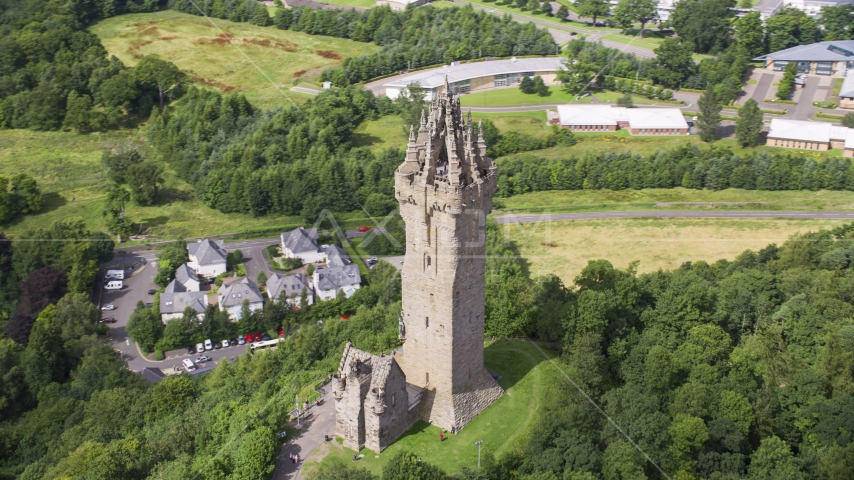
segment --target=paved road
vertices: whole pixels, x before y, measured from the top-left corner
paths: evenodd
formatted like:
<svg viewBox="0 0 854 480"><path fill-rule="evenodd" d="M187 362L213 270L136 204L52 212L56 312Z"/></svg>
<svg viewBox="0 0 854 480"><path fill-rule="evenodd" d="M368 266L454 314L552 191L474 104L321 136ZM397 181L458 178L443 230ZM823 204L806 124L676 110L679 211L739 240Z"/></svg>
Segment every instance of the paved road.
<svg viewBox="0 0 854 480"><path fill-rule="evenodd" d="M808 120L812 114L816 111L816 107L812 106L813 97L818 89L820 79L815 76L808 76L803 87L799 93L799 99L797 105L785 105L791 111L789 118L796 120Z"/></svg>
<svg viewBox="0 0 854 480"><path fill-rule="evenodd" d="M636 218L650 217L667 218L792 218L815 219L854 219L854 212L806 212L784 211L749 211L721 210L709 211L687 210L647 210L643 211L590 212L578 213L548 214L509 214L493 217L498 224L525 223L568 220L603 219Z"/></svg>
<svg viewBox="0 0 854 480"><path fill-rule="evenodd" d="M772 85L775 75L771 73L762 74L756 85L755 89L751 98L760 104L763 104L766 98L774 98L769 90Z"/></svg>
<svg viewBox="0 0 854 480"><path fill-rule="evenodd" d="M295 436L282 446L278 455L274 471L271 476L271 480L289 480L302 478L302 468L306 458L324 442L324 435L329 435L330 439L335 435L335 417L334 400L331 395L331 385L328 384L321 388L322 402L321 406L313 406L308 409L308 418L301 422L299 431ZM299 454L299 463L293 463L290 459L290 455ZM296 427L295 422L291 422L290 427Z"/></svg>

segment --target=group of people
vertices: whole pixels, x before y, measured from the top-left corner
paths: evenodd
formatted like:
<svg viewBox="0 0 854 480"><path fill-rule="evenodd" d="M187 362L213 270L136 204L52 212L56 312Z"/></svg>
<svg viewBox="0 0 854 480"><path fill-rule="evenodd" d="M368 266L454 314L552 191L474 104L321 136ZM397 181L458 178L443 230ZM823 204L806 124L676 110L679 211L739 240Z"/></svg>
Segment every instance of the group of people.
<svg viewBox="0 0 854 480"><path fill-rule="evenodd" d="M291 453L290 458L294 464L298 463L299 459L299 455L297 454L292 454Z"/></svg>
<svg viewBox="0 0 854 480"><path fill-rule="evenodd" d="M437 166L437 175L442 176L447 176L448 174L448 161L446 160L439 160L441 161L437 161L436 168Z"/></svg>
<svg viewBox="0 0 854 480"><path fill-rule="evenodd" d="M443 442L445 437L445 430L443 427L440 434L440 442ZM451 427L451 434L452 434L456 435L457 431L454 424Z"/></svg>

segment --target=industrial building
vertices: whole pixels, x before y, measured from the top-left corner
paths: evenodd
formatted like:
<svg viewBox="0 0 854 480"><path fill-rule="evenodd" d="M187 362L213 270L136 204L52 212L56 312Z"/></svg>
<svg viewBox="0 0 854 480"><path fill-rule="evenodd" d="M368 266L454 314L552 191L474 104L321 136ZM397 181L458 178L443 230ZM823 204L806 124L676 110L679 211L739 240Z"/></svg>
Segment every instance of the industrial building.
<svg viewBox="0 0 854 480"><path fill-rule="evenodd" d="M771 146L822 151L826 151L832 148L843 150L843 155L847 157L854 157L854 130L846 127L827 123L778 119L774 118L771 122L766 141L766 146Z"/></svg>
<svg viewBox="0 0 854 480"><path fill-rule="evenodd" d="M549 122L576 132L606 132L627 129L631 135L687 135L689 127L681 111L677 108L636 108L614 107L606 105L585 105L569 104L558 106L557 113Z"/></svg>
<svg viewBox="0 0 854 480"><path fill-rule="evenodd" d="M566 59L554 57L534 58L486 61L460 64L456 62L443 67L416 73L388 83L384 84L385 95L392 99L396 99L404 89L413 83L417 83L426 90L426 100L430 101L443 91L446 77L451 93L464 94L485 89L518 85L523 77L541 76L547 85L556 84L556 76Z"/></svg>
<svg viewBox="0 0 854 480"><path fill-rule="evenodd" d="M799 73L838 77L844 77L850 68L854 67L854 40L840 40L819 42L807 45L802 45L771 53L752 59L765 62L765 69L770 71L779 72L784 72L789 63L795 62Z"/></svg>

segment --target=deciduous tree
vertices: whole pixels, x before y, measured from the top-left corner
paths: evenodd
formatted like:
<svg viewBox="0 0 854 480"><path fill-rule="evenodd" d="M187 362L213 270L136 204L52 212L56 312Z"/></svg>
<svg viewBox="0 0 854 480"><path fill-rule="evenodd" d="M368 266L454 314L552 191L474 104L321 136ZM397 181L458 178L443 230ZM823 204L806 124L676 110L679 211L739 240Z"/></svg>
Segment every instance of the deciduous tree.
<svg viewBox="0 0 854 480"><path fill-rule="evenodd" d="M762 128L764 119L764 115L756 101L752 99L748 99L739 111L735 130L737 142L744 147L755 146L758 142L758 138Z"/></svg>
<svg viewBox="0 0 854 480"><path fill-rule="evenodd" d="M720 125L721 121L720 115L721 107L718 102L713 88L708 88L698 101L699 111L698 119L696 124L701 140L708 142L714 141L717 137L717 130Z"/></svg>
<svg viewBox="0 0 854 480"><path fill-rule="evenodd" d="M596 27L596 19L605 16L609 10L610 4L605 0L579 0L577 7L578 16L590 18L593 20L593 26Z"/></svg>

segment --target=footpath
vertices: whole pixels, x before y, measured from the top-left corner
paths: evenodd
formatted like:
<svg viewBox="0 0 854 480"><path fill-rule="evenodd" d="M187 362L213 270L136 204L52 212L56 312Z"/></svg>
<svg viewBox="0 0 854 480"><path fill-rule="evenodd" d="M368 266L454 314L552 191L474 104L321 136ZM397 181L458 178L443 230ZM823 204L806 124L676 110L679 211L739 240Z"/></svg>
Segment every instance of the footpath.
<svg viewBox="0 0 854 480"><path fill-rule="evenodd" d="M308 409L307 416L301 420L297 433L281 447L271 479L276 480L293 480L303 478L303 472L302 468L306 458L325 442L324 434L333 439L335 431L335 417L334 400L331 394L331 384L327 384L320 388L322 402L320 406L313 406ZM291 459L291 455L299 455L299 462L294 464ZM290 426L296 428L296 422L292 422Z"/></svg>

